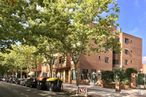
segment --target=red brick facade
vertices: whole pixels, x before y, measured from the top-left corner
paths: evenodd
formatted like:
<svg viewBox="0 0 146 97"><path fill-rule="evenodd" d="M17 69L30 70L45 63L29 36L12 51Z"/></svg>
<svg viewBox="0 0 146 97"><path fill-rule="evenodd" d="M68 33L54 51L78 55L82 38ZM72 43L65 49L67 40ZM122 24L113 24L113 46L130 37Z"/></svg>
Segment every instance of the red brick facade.
<svg viewBox="0 0 146 97"><path fill-rule="evenodd" d="M93 71L97 73L100 71L98 70L112 70L115 68L125 68L123 69L130 68L134 68L138 70L142 69L142 39L125 33L120 33L119 38L119 40L121 44L121 52L120 54L116 54L112 51L91 54L90 56L84 55L82 55L78 65L78 73L81 78L82 74L84 73L84 79L86 79L88 74L92 74L93 72ZM71 56L70 58L69 55L68 55L63 63L58 61L53 66L54 69L56 69L55 71L56 75L58 72L60 76L64 82L73 83L76 81L74 80L73 80L75 73L73 64L71 60ZM60 58L59 56L58 58Z"/></svg>
<svg viewBox="0 0 146 97"><path fill-rule="evenodd" d="M111 51L100 53L95 54L88 56L82 56L80 62L80 69L88 69L90 71L93 69L97 71L100 70L111 70L115 68L119 68L121 67L125 69L128 68L134 68L138 70L140 70L142 67L142 39L125 33L120 33L119 38L119 40L121 44L121 53L119 54L114 54L113 51Z"/></svg>

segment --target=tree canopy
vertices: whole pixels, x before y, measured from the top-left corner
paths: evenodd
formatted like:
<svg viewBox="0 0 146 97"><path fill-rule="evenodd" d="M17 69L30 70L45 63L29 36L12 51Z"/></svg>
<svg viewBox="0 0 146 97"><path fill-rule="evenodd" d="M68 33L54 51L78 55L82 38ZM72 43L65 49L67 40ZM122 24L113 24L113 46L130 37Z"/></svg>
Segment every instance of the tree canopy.
<svg viewBox="0 0 146 97"><path fill-rule="evenodd" d="M119 44L116 39L118 33L115 28L118 26L116 22L118 18L118 14L119 10L116 0L0 0L0 45L1 49L9 47L11 43L17 43L33 45L42 50L40 50L42 54L49 54L48 58L52 58L49 56L57 52L60 53L70 54L74 63L77 64L81 55L82 54L86 54L94 51L99 52L111 49L112 50L119 50ZM39 40L45 39L43 42ZM44 53L47 51L49 53ZM49 49L53 47L53 49ZM54 51L56 52L51 52Z"/></svg>

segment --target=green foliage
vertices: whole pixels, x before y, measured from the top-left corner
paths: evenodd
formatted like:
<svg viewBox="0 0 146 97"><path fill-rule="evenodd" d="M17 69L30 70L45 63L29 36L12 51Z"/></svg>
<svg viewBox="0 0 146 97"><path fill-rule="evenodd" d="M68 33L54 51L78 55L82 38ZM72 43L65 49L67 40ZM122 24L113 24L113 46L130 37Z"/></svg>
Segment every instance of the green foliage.
<svg viewBox="0 0 146 97"><path fill-rule="evenodd" d="M40 37L40 40L38 40L37 49L37 50L36 54L39 55L43 56L44 58L44 59L43 63L49 65L50 69L50 74L52 77L52 65L54 65L55 60L57 56L56 56L60 51L60 55L61 53L62 45L61 47L60 42L55 39L51 39L46 37Z"/></svg>
<svg viewBox="0 0 146 97"><path fill-rule="evenodd" d="M102 71L102 81L103 79L105 83L108 84L114 81L114 75L113 71Z"/></svg>
<svg viewBox="0 0 146 97"><path fill-rule="evenodd" d="M116 41L116 38L119 32L113 29L117 26L118 13L119 11L116 0L0 0L0 33L1 31L0 40L0 45L4 44L2 48L8 47L8 41L10 41L10 44L19 42L23 44L28 44L36 46L38 49L38 55L43 55L46 59L48 64L53 64L53 55L56 53L70 54L75 65L78 63L80 58L81 54L87 54L93 52L98 52L110 50L115 50L113 51L119 50L119 42ZM29 53L23 52L21 53L27 54ZM21 58L22 60L24 56L27 59L25 55ZM75 70L77 67L75 66Z"/></svg>
<svg viewBox="0 0 146 97"><path fill-rule="evenodd" d="M137 79L137 84L140 85L144 85L144 75L145 74L142 73L138 74Z"/></svg>
<svg viewBox="0 0 146 97"><path fill-rule="evenodd" d="M126 76L130 82L131 79L131 74L133 73L137 73L137 70L133 68L128 68L125 70Z"/></svg>
<svg viewBox="0 0 146 97"><path fill-rule="evenodd" d="M133 68L127 68L126 70L122 69L116 69L112 71L103 71L102 74L102 79L106 82L104 83L108 84L115 81L119 81L123 84L127 84L127 86L130 82L131 78L131 73L137 73L137 71ZM143 83L143 78L142 80L143 76L144 75L139 75L138 79L139 83Z"/></svg>
<svg viewBox="0 0 146 97"><path fill-rule="evenodd" d="M91 47L96 51L101 51L105 48L108 49L110 48L115 49L113 45L117 45L114 38L117 34L116 32L112 33L113 27L117 26L116 25L116 21L118 17L118 8L117 4L115 0L79 0L81 1L76 0L72 1L73 0L30 0L29 2L26 0L18 1L20 0L10 0L12 1L6 0L1 0L0 3L0 12L1 14L0 19L1 24L0 31L2 34L0 40L5 42L8 40L14 41L19 41L35 45L37 44L37 39L41 36L55 39L59 40L62 44L63 46L64 52L70 53L74 56L78 57L78 58L72 58L74 59L78 59L79 57L81 53L87 53L85 52L92 50L88 48ZM91 40L93 39L95 40L97 44L96 48L90 45L89 40ZM94 27L91 27L93 22L96 22L96 26L95 24ZM79 60L74 60L75 64ZM76 45L79 44L81 45Z"/></svg>
<svg viewBox="0 0 146 97"><path fill-rule="evenodd" d="M16 72L20 70L20 69L27 68L31 68L32 66L32 62L31 64L32 60L32 56L33 54L36 50L36 48L32 46L24 45L12 45L12 49L8 49L9 53L1 53L0 56L3 57L2 63L0 63L4 66L2 67L8 67L7 70L7 71L12 72Z"/></svg>
<svg viewBox="0 0 146 97"><path fill-rule="evenodd" d="M126 80L125 71L124 69L116 69L112 72L114 72L114 80L116 81L117 80L121 82L125 80Z"/></svg>
<svg viewBox="0 0 146 97"><path fill-rule="evenodd" d="M123 85L130 85L130 80L126 78L121 82Z"/></svg>

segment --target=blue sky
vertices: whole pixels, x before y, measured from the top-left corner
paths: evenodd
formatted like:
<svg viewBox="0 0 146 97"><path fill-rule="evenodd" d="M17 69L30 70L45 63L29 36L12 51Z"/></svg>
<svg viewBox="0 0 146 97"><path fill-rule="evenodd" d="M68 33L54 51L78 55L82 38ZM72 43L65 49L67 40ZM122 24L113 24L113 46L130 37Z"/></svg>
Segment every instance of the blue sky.
<svg viewBox="0 0 146 97"><path fill-rule="evenodd" d="M119 8L120 6L120 11L118 23L119 23L121 28L123 32L133 35L137 36L143 39L143 63L146 63L146 0L118 0Z"/></svg>

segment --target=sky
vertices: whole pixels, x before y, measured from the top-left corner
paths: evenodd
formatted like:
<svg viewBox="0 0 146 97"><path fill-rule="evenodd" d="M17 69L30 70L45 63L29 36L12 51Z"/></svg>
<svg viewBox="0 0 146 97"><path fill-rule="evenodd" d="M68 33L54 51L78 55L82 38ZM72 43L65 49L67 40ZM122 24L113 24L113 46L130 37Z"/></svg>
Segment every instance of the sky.
<svg viewBox="0 0 146 97"><path fill-rule="evenodd" d="M142 53L143 57L143 64L146 64L146 0L117 0L118 2L118 4L120 8L119 18L118 22L122 31L123 32L136 36L142 38L143 42L142 44L143 46L143 53L142 51L143 55Z"/></svg>

